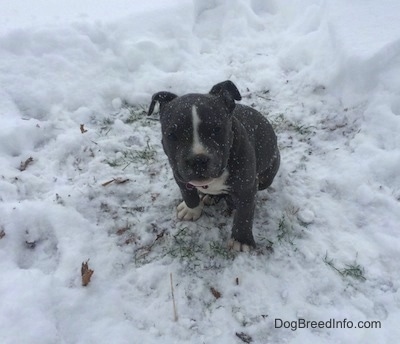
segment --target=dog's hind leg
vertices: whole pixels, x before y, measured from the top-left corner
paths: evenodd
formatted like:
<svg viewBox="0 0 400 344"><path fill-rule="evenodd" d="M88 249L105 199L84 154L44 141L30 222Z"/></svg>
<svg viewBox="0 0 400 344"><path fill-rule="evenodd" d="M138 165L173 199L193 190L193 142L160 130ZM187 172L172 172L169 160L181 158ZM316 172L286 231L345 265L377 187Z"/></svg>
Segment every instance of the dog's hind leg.
<svg viewBox="0 0 400 344"><path fill-rule="evenodd" d="M258 174L258 190L263 190L267 188L271 185L278 170L280 165L280 158L279 151L272 165L264 171Z"/></svg>

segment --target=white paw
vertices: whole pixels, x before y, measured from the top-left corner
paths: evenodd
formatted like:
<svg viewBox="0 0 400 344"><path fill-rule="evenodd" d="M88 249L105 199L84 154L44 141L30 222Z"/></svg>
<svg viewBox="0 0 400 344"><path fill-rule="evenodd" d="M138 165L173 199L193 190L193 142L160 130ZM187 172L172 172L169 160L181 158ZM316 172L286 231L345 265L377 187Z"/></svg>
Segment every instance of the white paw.
<svg viewBox="0 0 400 344"><path fill-rule="evenodd" d="M233 251L238 252L250 252L251 250L251 246L244 244L241 243L231 238L228 242L228 248Z"/></svg>
<svg viewBox="0 0 400 344"><path fill-rule="evenodd" d="M183 200L177 207L177 215L178 219L182 220L191 221L196 221L201 215L203 207L203 203L201 201L200 203L197 207L193 208L189 208Z"/></svg>

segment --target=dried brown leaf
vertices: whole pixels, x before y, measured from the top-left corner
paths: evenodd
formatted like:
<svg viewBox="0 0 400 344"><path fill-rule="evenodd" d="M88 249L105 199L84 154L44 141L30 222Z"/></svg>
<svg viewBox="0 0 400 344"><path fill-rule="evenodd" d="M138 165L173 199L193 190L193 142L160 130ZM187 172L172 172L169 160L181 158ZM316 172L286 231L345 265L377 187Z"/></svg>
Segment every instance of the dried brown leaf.
<svg viewBox="0 0 400 344"><path fill-rule="evenodd" d="M122 235L130 229L130 227L122 227L124 228L119 228L116 232L116 234L120 236Z"/></svg>
<svg viewBox="0 0 400 344"><path fill-rule="evenodd" d="M253 340L251 336L247 334L243 333L245 332L239 332L241 333L236 332L236 336L240 339L245 343L249 344L249 343L253 342Z"/></svg>
<svg viewBox="0 0 400 344"><path fill-rule="evenodd" d="M84 128L84 124L81 124L80 126L80 130L82 134L87 132L88 131Z"/></svg>
<svg viewBox="0 0 400 344"><path fill-rule="evenodd" d="M82 286L87 286L90 282L92 276L94 272L94 271L89 268L88 264L89 260L83 263L82 262L81 270L82 282Z"/></svg>
<svg viewBox="0 0 400 344"><path fill-rule="evenodd" d="M212 287L210 287L210 290L213 295L216 299L218 299L222 296L220 292L214 288Z"/></svg>
<svg viewBox="0 0 400 344"><path fill-rule="evenodd" d="M33 158L31 157L29 157L25 162L21 162L19 170L21 171L21 172L26 170L29 164L31 164L33 162Z"/></svg>

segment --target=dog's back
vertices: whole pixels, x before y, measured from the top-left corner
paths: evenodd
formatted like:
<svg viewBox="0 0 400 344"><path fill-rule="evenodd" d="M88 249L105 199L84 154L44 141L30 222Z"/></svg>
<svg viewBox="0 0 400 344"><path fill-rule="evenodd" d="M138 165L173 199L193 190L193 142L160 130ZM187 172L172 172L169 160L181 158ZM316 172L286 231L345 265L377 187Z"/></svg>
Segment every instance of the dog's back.
<svg viewBox="0 0 400 344"><path fill-rule="evenodd" d="M277 144L277 138L271 125L267 119L259 112L252 108L241 104L236 104L233 114L239 124L243 126L247 132L248 138L252 145L255 151L257 164L256 169L257 173L259 174L265 171L273 165L279 160L279 152ZM274 175L274 177L279 166L279 162ZM270 157L270 159L266 159L265 157Z"/></svg>

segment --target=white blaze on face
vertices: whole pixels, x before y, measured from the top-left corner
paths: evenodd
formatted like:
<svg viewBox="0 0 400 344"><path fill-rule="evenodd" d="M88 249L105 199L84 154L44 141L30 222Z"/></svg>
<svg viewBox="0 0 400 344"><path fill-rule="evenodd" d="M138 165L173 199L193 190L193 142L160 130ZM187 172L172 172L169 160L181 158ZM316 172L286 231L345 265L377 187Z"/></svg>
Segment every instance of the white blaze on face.
<svg viewBox="0 0 400 344"><path fill-rule="evenodd" d="M206 148L203 146L200 140L199 131L199 126L201 122L201 121L198 115L196 106L194 104L192 107L192 115L193 135L193 143L192 150L195 155L202 154L206 154L207 152Z"/></svg>

